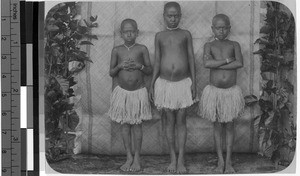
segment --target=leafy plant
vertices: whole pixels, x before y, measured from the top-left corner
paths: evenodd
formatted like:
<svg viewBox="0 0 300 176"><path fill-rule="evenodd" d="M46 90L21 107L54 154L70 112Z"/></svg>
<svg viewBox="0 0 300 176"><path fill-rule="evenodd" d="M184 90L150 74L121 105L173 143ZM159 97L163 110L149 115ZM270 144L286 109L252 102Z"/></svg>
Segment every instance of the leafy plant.
<svg viewBox="0 0 300 176"><path fill-rule="evenodd" d="M85 67L86 62L92 62L85 51L84 52L82 46L93 45L91 40L98 39L96 35L91 34L92 28L98 27L98 23L94 22L97 20L97 16L91 16L88 21L84 19L82 20L79 12L79 4L74 2L65 2L57 5L50 10L46 18L45 33L45 100L45 113L46 153L46 157L49 162L54 162L66 158L72 154L74 134L75 129L78 124L79 120L78 116L74 109L74 105L70 99L71 97L75 96L72 88L76 83L74 80L74 76L83 70Z"/></svg>
<svg viewBox="0 0 300 176"><path fill-rule="evenodd" d="M288 79L288 73L293 70L294 54L295 24L293 16L290 16L280 8L281 4L277 2L269 1L265 2L267 9L265 24L260 30L261 36L255 43L260 45L260 49L253 54L259 54L261 59L262 93L258 101L262 114L256 118L259 119L259 154L266 156L273 160L277 166L280 164L287 166L293 159L295 151L296 139L296 128L293 123L292 104L289 99L289 96L294 94L293 85Z"/></svg>

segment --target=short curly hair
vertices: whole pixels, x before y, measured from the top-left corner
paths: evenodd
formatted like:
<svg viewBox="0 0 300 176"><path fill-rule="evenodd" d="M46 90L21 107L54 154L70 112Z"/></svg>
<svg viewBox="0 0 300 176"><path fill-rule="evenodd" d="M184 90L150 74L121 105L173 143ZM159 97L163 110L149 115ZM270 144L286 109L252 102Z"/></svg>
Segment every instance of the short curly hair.
<svg viewBox="0 0 300 176"><path fill-rule="evenodd" d="M176 8L179 12L181 15L181 8L179 4L180 3L174 2L167 2L164 6L164 15L166 11L166 10L171 7L172 7Z"/></svg>
<svg viewBox="0 0 300 176"><path fill-rule="evenodd" d="M216 21L216 20L220 19L225 21L224 22L228 25L230 25L230 20L228 16L224 14L218 14L214 16L212 20L212 24L213 26Z"/></svg>
<svg viewBox="0 0 300 176"><path fill-rule="evenodd" d="M132 24L134 28L135 27L137 29L138 29L137 22L135 20L128 18L126 19L124 19L121 23L121 30L122 30L125 24L128 23Z"/></svg>

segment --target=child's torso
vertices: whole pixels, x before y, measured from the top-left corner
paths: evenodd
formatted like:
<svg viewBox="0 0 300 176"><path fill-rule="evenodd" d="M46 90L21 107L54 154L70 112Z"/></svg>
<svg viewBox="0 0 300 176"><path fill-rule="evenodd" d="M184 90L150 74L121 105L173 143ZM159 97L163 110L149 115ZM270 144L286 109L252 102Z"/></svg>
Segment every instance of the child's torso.
<svg viewBox="0 0 300 176"><path fill-rule="evenodd" d="M134 69L128 70L123 70L123 69L119 71L117 79L118 79L118 85L124 89L132 91L132 90L136 90L144 86L144 81L143 77L144 75L142 71L140 70L132 70ZM129 58L135 62L139 63L144 65L144 61L143 54L139 46L134 46L136 47L131 48L128 50L125 48L123 48L119 49L118 54L118 64L119 64L129 59Z"/></svg>
<svg viewBox="0 0 300 176"><path fill-rule="evenodd" d="M188 51L187 50L187 38L183 31L179 30L181 31L171 31L163 32L161 36L159 41L160 45L161 56L160 71L160 76L165 79L173 81L178 81L188 77L189 73Z"/></svg>
<svg viewBox="0 0 300 176"><path fill-rule="evenodd" d="M221 69L211 69L210 72L210 83L217 87L222 88L227 88L231 87L236 84L236 73L237 73L236 69L229 70ZM217 41L213 41L211 47L211 53L214 59L225 60L226 58L235 57L235 53L234 46L232 41L221 41L223 42Z"/></svg>

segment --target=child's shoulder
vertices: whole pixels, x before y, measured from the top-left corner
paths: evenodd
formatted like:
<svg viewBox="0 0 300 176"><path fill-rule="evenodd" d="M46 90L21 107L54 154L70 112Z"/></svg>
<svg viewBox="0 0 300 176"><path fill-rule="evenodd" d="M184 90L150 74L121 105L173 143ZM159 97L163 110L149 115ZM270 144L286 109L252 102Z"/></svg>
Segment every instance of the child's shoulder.
<svg viewBox="0 0 300 176"><path fill-rule="evenodd" d="M142 44L136 43L135 46L142 50L148 50L146 46Z"/></svg>
<svg viewBox="0 0 300 176"><path fill-rule="evenodd" d="M164 31L157 32L156 34L156 38L160 38L166 36L164 35L168 35L169 31L168 30L164 30ZM191 36L191 35L190 31L189 31L185 29L180 29L176 31L180 33L182 33L179 35L184 34L182 35L190 36Z"/></svg>
<svg viewBox="0 0 300 176"><path fill-rule="evenodd" d="M236 41L228 40L228 44L233 46L236 47L240 47L240 44Z"/></svg>
<svg viewBox="0 0 300 176"><path fill-rule="evenodd" d="M233 44L240 44L236 41L230 40L228 38L227 42L228 40L228 43Z"/></svg>
<svg viewBox="0 0 300 176"><path fill-rule="evenodd" d="M209 41L205 43L205 46L212 46L218 43L218 40L211 40L213 41ZM234 41L227 39L225 44L232 45L238 45L240 44L236 41Z"/></svg>
<svg viewBox="0 0 300 176"><path fill-rule="evenodd" d="M160 37L166 33L166 31L160 31L156 33L155 37L159 38Z"/></svg>
<svg viewBox="0 0 300 176"><path fill-rule="evenodd" d="M187 35L191 34L189 30L185 29L181 29L179 30L185 34L189 34Z"/></svg>
<svg viewBox="0 0 300 176"><path fill-rule="evenodd" d="M211 47L212 46L214 41L209 41L205 43L204 46L205 47Z"/></svg>
<svg viewBox="0 0 300 176"><path fill-rule="evenodd" d="M113 47L113 49L112 50L116 52L118 51L123 47L124 47L123 43L122 45L120 45Z"/></svg>

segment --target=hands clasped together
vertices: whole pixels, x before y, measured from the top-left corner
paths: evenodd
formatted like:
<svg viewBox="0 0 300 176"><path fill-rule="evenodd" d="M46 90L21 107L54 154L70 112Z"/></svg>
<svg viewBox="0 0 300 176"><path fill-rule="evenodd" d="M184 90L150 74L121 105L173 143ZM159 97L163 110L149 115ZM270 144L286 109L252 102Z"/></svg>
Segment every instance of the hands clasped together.
<svg viewBox="0 0 300 176"><path fill-rule="evenodd" d="M142 66L143 65L139 63L130 58L128 58L128 59L119 64L118 66L120 69L128 71L141 70Z"/></svg>

